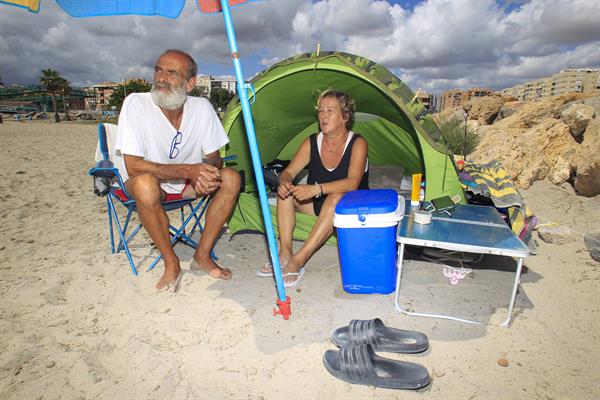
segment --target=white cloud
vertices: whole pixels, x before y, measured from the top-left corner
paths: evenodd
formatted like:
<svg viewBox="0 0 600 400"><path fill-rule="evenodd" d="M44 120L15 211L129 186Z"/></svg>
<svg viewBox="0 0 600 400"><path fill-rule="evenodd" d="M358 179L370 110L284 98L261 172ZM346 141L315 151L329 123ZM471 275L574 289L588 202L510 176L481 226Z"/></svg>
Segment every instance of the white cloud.
<svg viewBox="0 0 600 400"><path fill-rule="evenodd" d="M532 0L512 10L491 0L424 1L411 10L380 0L290 0L266 1L247 3L231 10L245 73L250 76L276 61L304 52L314 51L319 42L322 50L338 50L358 54L383 64L412 87L438 92L455 87L484 86L499 89L533 78L550 74L567 67L598 67L600 63L600 5L598 0ZM97 82L141 75L151 79L153 61L166 48L185 48L198 60L202 73L232 74L230 55L221 14L202 15L193 2L188 2L180 18L175 20L158 17L129 16L76 19L69 17L52 2L44 2L40 14L33 14L10 6L0 5L0 73L5 83L35 83L42 68L54 68L73 83Z"/></svg>

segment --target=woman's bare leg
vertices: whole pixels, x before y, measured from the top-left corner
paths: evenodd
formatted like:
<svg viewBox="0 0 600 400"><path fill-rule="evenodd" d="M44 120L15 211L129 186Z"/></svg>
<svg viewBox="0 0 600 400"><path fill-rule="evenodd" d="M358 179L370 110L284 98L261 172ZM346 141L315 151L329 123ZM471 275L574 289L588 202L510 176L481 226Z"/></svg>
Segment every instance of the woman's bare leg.
<svg viewBox="0 0 600 400"><path fill-rule="evenodd" d="M286 272L298 272L306 263L310 258L325 242L329 238L333 232L333 219L335 212L335 208L337 204L342 197L344 193L328 194L323 205L320 214L307 239L301 248L288 261L286 265ZM291 282L297 279L297 276L288 276L283 279L287 282Z"/></svg>

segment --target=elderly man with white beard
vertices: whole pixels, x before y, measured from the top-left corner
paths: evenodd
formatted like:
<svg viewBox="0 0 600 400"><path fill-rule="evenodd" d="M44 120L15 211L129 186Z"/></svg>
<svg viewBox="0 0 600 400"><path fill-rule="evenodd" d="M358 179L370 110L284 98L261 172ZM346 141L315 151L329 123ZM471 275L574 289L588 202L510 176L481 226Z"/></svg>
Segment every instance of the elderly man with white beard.
<svg viewBox="0 0 600 400"><path fill-rule="evenodd" d="M167 198L196 198L208 194L214 195L206 213L205 228L190 265L190 269L204 271L216 279L231 279L232 273L230 269L220 267L209 255L219 233L232 210L240 190L240 176L236 170L223 167L219 151L229 140L210 102L203 98L186 96L196 85L197 65L190 55L180 50L167 50L158 59L154 68L154 82L150 93L133 93L125 99L120 115L117 146L123 156L126 171L122 171L126 189L135 199L139 216L144 227L163 257L165 269L163 275L156 285L156 289L172 288L176 290L181 274L180 262L170 243L169 224L168 216L161 206L161 201Z"/></svg>

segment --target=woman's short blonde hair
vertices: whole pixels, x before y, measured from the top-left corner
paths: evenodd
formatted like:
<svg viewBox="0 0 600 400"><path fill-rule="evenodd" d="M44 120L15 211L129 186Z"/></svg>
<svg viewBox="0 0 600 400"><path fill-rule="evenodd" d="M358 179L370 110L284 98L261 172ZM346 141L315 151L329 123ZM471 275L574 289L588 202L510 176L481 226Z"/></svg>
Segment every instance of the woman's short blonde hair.
<svg viewBox="0 0 600 400"><path fill-rule="evenodd" d="M328 97L333 97L337 99L340 103L341 109L343 114L347 119L345 126L347 130L351 130L353 126L354 122L354 116L356 109L355 102L353 98L348 93L331 88L329 88L320 94L317 104L317 108L323 98Z"/></svg>

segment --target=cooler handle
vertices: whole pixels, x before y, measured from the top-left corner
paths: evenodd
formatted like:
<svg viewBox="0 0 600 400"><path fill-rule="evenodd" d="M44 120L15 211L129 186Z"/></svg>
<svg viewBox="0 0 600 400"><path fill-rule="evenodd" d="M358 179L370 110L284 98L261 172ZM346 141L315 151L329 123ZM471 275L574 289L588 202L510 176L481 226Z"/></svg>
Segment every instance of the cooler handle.
<svg viewBox="0 0 600 400"><path fill-rule="evenodd" d="M367 207L358 207L357 209L358 219L360 222L364 222L366 221L366 217L369 213L369 208Z"/></svg>

